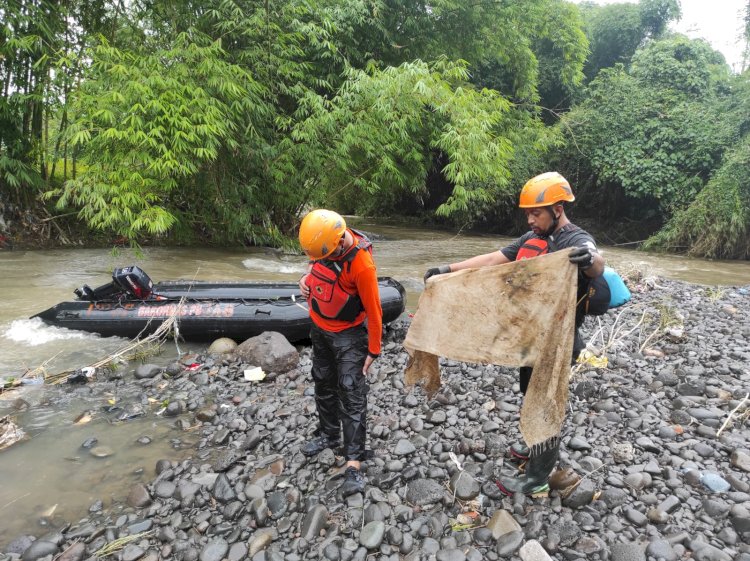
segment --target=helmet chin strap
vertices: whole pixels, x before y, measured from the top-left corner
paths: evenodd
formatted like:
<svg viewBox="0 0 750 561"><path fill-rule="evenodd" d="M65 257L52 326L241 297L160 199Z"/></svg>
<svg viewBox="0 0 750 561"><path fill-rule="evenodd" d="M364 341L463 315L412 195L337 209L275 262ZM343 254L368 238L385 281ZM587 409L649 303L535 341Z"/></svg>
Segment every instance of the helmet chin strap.
<svg viewBox="0 0 750 561"><path fill-rule="evenodd" d="M553 219L552 225L546 230L541 233L540 236L545 239L552 235L556 230L558 226L559 222L559 218L554 212L551 206L547 208Z"/></svg>

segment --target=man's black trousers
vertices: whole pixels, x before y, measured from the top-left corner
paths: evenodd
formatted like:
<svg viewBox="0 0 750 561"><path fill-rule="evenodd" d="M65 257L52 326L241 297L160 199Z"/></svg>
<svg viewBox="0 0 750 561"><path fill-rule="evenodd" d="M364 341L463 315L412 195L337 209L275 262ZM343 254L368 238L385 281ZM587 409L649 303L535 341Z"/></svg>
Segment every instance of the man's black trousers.
<svg viewBox="0 0 750 561"><path fill-rule="evenodd" d="M313 325L311 332L311 338L313 350L312 375L315 385L315 396L320 425L318 433L328 436L332 440L338 440L341 430L343 430L344 453L346 460L365 460L366 424L368 381L362 371L368 353L368 338L366 329L363 324L340 332L330 332Z"/></svg>
<svg viewBox="0 0 750 561"><path fill-rule="evenodd" d="M576 326L574 337L574 342L571 365L575 365L580 353L586 346L581 337L579 331L578 326ZM533 367L520 367L520 388L523 395L527 395L526 394L531 378Z"/></svg>

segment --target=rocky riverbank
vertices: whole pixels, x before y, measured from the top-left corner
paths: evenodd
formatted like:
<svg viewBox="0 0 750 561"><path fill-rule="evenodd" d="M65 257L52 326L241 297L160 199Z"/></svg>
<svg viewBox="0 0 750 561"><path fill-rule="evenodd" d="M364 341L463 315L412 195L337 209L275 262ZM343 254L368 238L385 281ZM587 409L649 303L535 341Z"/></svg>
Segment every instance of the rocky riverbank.
<svg viewBox="0 0 750 561"><path fill-rule="evenodd" d="M47 533L32 531L9 544L0 558L80 560L107 553L123 561L170 559L186 561L327 559L331 561L373 558L454 561L507 558L576 560L587 558L618 561L695 559L699 561L750 560L750 436L746 395L750 390L750 287L720 290L661 279L645 279L633 284L634 298L627 308L587 320L585 334L591 342L591 359L576 369L571 384L570 412L565 426L556 489L547 498L503 497L494 482L499 475L515 469L507 460L506 449L517 440L521 400L515 368L444 362L442 390L429 402L421 390L404 389L403 372L407 357L400 344L408 327L408 319L392 325L372 373L369 400L369 445L374 455L366 462L367 494L342 498L337 490L343 479L343 459L330 450L308 459L298 451L317 427L308 348L302 349L296 368L255 383L244 379L248 361L223 355L187 357L163 371L141 368L138 378L100 383L136 384L175 419L175 429L201 433L191 460L157 462L151 482L131 487L125 504L93 505L89 516Z"/></svg>

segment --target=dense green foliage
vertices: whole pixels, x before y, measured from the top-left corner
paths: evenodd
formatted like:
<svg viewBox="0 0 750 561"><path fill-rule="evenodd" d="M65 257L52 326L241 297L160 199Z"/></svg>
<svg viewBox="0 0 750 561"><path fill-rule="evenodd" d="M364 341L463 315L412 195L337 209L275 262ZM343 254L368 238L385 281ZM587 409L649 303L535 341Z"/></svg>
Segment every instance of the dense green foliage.
<svg viewBox="0 0 750 561"><path fill-rule="evenodd" d="M736 173L745 161L733 154L735 146L747 138L750 96L742 78L730 75L722 57L704 42L677 36L650 43L635 53L628 68L621 65L602 70L588 88L586 98L563 118L560 125L569 140L556 156L557 167L577 183L586 187L587 202L598 201L601 212L615 220L624 216L637 219L651 218L670 223L664 232L650 240L649 247L686 250L697 255L735 257L746 257L747 228L737 228L738 220L745 216L750 201L740 204L739 210L719 212L705 203L708 191L718 196L730 189L727 174ZM712 231L725 230L732 243L716 235L696 237L694 229L701 221L713 223ZM723 171L730 158L733 163L727 171ZM722 179L712 179L715 173L722 173Z"/></svg>
<svg viewBox="0 0 750 561"><path fill-rule="evenodd" d="M692 200L701 189L721 159L724 151L737 137L736 124L725 118L720 101L730 78L725 67L718 65L713 52L707 44L678 37L651 44L637 53L629 71L621 66L603 70L591 84L586 99L562 119L571 142L567 146L567 172L572 175L595 175L600 183L619 186L627 196L658 202L652 209L666 214Z"/></svg>
<svg viewBox="0 0 750 561"><path fill-rule="evenodd" d="M175 223L175 215L162 204L180 185L180 180L194 176L205 163L216 159L222 146L232 149L240 147L232 134L262 108L261 99L262 91L242 69L223 62L218 42L199 46L183 32L170 50L158 50L148 55L139 56L102 44L92 54L92 72L77 94L73 111L78 117L67 130L70 144L81 149L81 154L90 165L85 172L66 182L60 193L59 205L82 207L81 215L93 228L108 229L129 237L135 237L142 231L154 234L164 233Z"/></svg>
<svg viewBox="0 0 750 561"><path fill-rule="evenodd" d="M628 64L636 51L647 38L659 38L664 32L669 22L679 19L681 12L678 0L642 0L638 3L620 3L598 6L590 2L583 3L581 7L585 23L586 32L590 42L591 53L586 62L585 71L588 78L593 79L602 68L609 68L618 63Z"/></svg>
<svg viewBox="0 0 750 561"><path fill-rule="evenodd" d="M132 240L286 245L303 211L314 205L331 205L344 212L416 214L453 224L511 224L518 187L531 175L556 168L570 177L578 194L578 208L599 220L621 217L667 225L649 244L708 256L747 257L748 211L741 172L746 163L750 100L744 77L731 75L722 57L705 43L667 34L668 24L681 16L679 0L640 0L638 4L577 5L561 0L508 0L501 2L390 0L241 0L109 3L86 1L9 0L0 7L0 198L26 209L43 203L64 216L73 213L91 230ZM725 206L709 204L717 196Z"/></svg>
<svg viewBox="0 0 750 561"><path fill-rule="evenodd" d="M750 183L747 178L750 167L750 137L746 137L741 145L727 155L723 164L689 207L678 212L664 229L650 240L646 247L663 248L680 251L685 251L689 254L717 258L733 258L746 259L750 258Z"/></svg>
<svg viewBox="0 0 750 561"><path fill-rule="evenodd" d="M665 228L650 240L646 247L685 252L692 255L721 258L750 259L750 169L750 81L748 75L734 79L732 95L727 95L717 118L723 122L725 127L735 132L735 139L731 142L720 164L702 190L669 220Z"/></svg>

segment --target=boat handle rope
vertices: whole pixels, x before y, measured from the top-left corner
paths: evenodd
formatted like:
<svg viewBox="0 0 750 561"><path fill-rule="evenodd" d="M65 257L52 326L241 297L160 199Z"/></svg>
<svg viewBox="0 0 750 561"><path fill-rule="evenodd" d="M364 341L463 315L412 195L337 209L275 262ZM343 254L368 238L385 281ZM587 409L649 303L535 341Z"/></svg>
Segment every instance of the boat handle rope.
<svg viewBox="0 0 750 561"><path fill-rule="evenodd" d="M238 298L229 300L227 299L209 299L185 298L185 304L196 303L207 303L211 304L230 303L240 303L244 305L271 304L286 306L296 305L307 311L307 307L304 306L297 301L297 297L302 295L293 295L275 298L264 298L252 299ZM125 305L135 303L141 304L168 303L179 302L182 298L175 298L163 297L159 299L139 300L127 300L122 297L116 300L110 301L115 309L120 308L125 309ZM109 302L106 300L89 301L95 305Z"/></svg>
<svg viewBox="0 0 750 561"><path fill-rule="evenodd" d="M308 308L297 302L296 297L296 295L292 294L291 297L292 302L294 302L294 304L307 311L309 311Z"/></svg>

